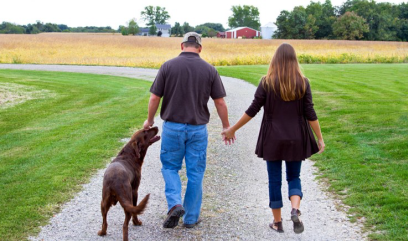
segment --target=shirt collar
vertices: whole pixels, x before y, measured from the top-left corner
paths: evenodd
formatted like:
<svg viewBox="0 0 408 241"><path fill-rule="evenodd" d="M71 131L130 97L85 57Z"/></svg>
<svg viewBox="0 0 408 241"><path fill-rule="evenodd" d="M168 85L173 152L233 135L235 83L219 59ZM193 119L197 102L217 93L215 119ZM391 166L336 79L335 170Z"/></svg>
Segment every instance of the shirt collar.
<svg viewBox="0 0 408 241"><path fill-rule="evenodd" d="M200 57L198 53L190 52L181 52L179 56L194 57Z"/></svg>

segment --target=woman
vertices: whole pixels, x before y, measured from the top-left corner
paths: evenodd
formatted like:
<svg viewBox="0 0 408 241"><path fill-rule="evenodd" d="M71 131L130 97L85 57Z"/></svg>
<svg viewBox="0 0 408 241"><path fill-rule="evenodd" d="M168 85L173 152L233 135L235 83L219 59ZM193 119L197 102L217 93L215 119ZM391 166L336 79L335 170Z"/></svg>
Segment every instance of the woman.
<svg viewBox="0 0 408 241"><path fill-rule="evenodd" d="M294 224L294 233L301 233L304 229L303 223L299 218L300 214L299 207L303 195L301 187L300 172L302 161L314 154L323 152L325 146L316 114L313 107L312 96L308 79L301 72L294 48L289 43L280 45L272 59L267 75L263 77L255 93L255 97L249 108L235 125L222 132L226 140L235 139L235 132L248 122L264 107L264 114L256 147L256 154L266 161L269 180L269 205L272 210L274 221L268 226L278 232L283 232L281 216L281 209L283 205L281 191L282 180L281 173L282 160L286 161L286 170L289 189L289 197L292 206L291 217ZM318 139L318 145L310 129L310 125Z"/></svg>

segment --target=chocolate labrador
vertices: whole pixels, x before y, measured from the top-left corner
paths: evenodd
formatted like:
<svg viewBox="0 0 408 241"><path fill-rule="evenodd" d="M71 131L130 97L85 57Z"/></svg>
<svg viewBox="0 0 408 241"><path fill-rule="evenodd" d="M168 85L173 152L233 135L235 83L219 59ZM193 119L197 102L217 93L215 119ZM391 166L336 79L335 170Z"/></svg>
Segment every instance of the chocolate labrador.
<svg viewBox="0 0 408 241"><path fill-rule="evenodd" d="M145 155L149 146L160 139L160 136L157 136L158 130L157 126L147 130L140 130L136 132L111 163L105 171L103 182L101 209L103 220L102 228L97 234L101 236L106 235L107 225L107 214L111 206L116 204L119 201L125 212L125 219L123 227L123 240L128 240L128 226L131 216L134 225L139 225L143 224L138 219L137 215L143 212L147 204L150 194L146 195L144 199L137 206L138 190L141 178L141 170Z"/></svg>

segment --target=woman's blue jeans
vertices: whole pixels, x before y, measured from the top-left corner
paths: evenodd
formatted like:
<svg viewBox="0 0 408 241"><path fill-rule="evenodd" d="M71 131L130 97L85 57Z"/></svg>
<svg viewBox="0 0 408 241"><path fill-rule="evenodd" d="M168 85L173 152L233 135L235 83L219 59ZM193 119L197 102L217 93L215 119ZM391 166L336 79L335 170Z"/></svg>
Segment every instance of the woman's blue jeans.
<svg viewBox="0 0 408 241"><path fill-rule="evenodd" d="M162 173L165 183L165 193L169 210L174 206L182 203L181 193L182 189L179 173L178 173L182 166L183 159L185 159L186 167L186 172L188 180L183 206L186 211L183 220L185 224L193 224L197 222L200 214L202 199L202 187L204 174L206 167L206 155L208 140L208 134L206 125L194 125L177 123L165 121L163 124L162 134L161 153L160 157L162 164Z"/></svg>
<svg viewBox="0 0 408 241"><path fill-rule="evenodd" d="M269 180L269 197L270 201L268 206L273 209L278 209L283 207L281 188L282 184L282 160L278 160L276 161L266 161L267 165L268 174ZM289 198L294 195L300 196L301 199L303 196L301 185L300 174L302 161L285 161L286 165L286 179L288 183L288 193Z"/></svg>

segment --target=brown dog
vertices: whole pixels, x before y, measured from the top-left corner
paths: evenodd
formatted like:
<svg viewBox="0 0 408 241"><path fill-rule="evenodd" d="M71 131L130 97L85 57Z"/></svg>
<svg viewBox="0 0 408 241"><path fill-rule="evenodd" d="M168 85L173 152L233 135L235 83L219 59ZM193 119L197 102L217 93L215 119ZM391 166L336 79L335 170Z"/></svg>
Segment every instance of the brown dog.
<svg viewBox="0 0 408 241"><path fill-rule="evenodd" d="M147 204L150 193L136 206L138 197L138 189L141 178L141 170L144 158L146 154L148 147L155 142L160 140L160 136L156 136L158 132L158 127L154 127L148 130L140 130L135 133L130 140L119 153L115 159L111 163L106 170L104 176L102 193L101 210L103 218L102 228L97 234L101 236L106 235L107 225L107 214L111 206L116 204L118 201L124 209L125 215L125 219L123 227L123 240L128 240L128 226L131 216L133 221L134 225L139 225L143 224L138 219L137 215L143 212Z"/></svg>

